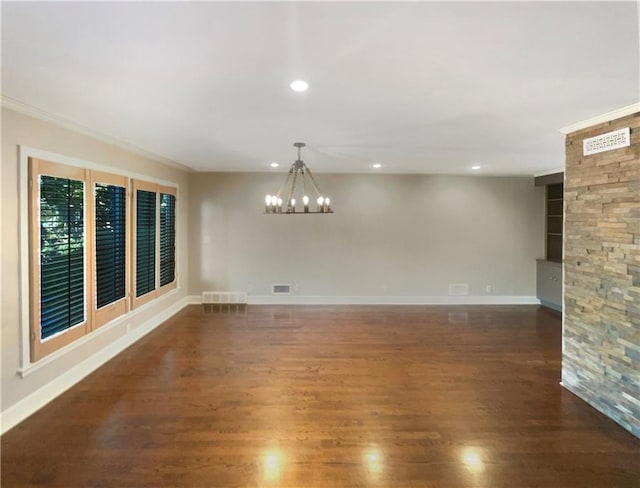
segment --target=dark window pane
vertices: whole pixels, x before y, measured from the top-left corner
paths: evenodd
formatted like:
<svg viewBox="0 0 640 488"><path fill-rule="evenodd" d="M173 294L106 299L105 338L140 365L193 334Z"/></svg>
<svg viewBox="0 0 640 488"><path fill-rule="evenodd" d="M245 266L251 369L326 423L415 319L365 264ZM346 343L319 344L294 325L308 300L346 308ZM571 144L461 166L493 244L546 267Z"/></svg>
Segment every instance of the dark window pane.
<svg viewBox="0 0 640 488"><path fill-rule="evenodd" d="M67 329L84 321L84 183L80 181L41 175L39 184L40 190L40 278L41 339L43 339Z"/></svg>
<svg viewBox="0 0 640 488"><path fill-rule="evenodd" d="M156 227L156 193L142 190L137 190L136 195L136 297L139 297L155 289L155 249Z"/></svg>
<svg viewBox="0 0 640 488"><path fill-rule="evenodd" d="M125 296L126 242L126 188L112 185L96 184L95 191L95 210L96 278L96 303L98 308L121 299Z"/></svg>
<svg viewBox="0 0 640 488"><path fill-rule="evenodd" d="M161 193L160 210L160 285L162 286L175 281L175 212L176 198L174 195Z"/></svg>

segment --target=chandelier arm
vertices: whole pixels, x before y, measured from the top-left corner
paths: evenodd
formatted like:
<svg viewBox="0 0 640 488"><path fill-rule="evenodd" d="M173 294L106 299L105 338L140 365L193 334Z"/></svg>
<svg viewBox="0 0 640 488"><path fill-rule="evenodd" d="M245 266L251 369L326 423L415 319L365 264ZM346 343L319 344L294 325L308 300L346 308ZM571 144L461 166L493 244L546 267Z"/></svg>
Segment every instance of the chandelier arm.
<svg viewBox="0 0 640 488"><path fill-rule="evenodd" d="M303 196L305 196L307 195L306 186L306 180L307 180L304 168L302 168L301 171L301 176L303 188Z"/></svg>
<svg viewBox="0 0 640 488"><path fill-rule="evenodd" d="M276 195L277 198L280 198L281 194L285 187L287 187L289 181L290 181L292 174L294 171L293 165L286 176L285 180L279 189Z"/></svg>
<svg viewBox="0 0 640 488"><path fill-rule="evenodd" d="M322 196L322 195L316 182L311 171L307 166L306 169L313 187L316 192L316 196L318 197Z"/></svg>
<svg viewBox="0 0 640 488"><path fill-rule="evenodd" d="M293 178L289 195L287 202L287 206L289 206L292 198L293 198L294 193L297 181L298 172L297 168L293 173Z"/></svg>

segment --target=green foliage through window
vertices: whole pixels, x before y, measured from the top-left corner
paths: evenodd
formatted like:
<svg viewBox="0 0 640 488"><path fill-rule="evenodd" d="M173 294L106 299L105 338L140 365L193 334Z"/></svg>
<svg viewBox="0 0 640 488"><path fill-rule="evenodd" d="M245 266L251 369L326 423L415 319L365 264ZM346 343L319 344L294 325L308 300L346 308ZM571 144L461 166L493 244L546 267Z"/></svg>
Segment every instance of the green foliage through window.
<svg viewBox="0 0 640 488"><path fill-rule="evenodd" d="M40 212L40 286L41 338L43 339L65 330L85 320L84 291L84 182L70 179L41 175L39 182L40 196L39 200Z"/></svg>
<svg viewBox="0 0 640 488"><path fill-rule="evenodd" d="M97 309L123 298L126 292L125 274L126 266L126 189L118 186L103 184L95 184L95 217L96 299Z"/></svg>
<svg viewBox="0 0 640 488"><path fill-rule="evenodd" d="M156 249L155 245L156 233L156 193L143 190L136 190L136 298L155 290L155 277Z"/></svg>

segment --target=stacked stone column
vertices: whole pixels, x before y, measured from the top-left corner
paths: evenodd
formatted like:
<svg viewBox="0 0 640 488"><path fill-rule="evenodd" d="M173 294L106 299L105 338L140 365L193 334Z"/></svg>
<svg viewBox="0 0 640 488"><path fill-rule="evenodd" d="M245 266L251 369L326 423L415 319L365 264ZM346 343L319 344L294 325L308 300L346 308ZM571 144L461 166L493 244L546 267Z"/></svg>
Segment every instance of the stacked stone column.
<svg viewBox="0 0 640 488"><path fill-rule="evenodd" d="M562 375L562 384L640 438L640 112L568 134L566 138L564 260L564 344ZM583 139L630 126L631 146L587 156L583 156Z"/></svg>

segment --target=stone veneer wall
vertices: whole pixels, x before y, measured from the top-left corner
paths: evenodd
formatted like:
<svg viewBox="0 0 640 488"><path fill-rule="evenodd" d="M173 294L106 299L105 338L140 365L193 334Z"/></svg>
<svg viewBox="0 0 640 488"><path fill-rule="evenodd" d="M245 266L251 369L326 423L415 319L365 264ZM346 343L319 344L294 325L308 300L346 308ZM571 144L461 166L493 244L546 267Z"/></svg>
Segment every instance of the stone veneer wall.
<svg viewBox="0 0 640 488"><path fill-rule="evenodd" d="M564 276L564 316L562 380L566 387L640 438L640 112L568 134L566 138ZM632 146L583 157L583 139L630 126Z"/></svg>

